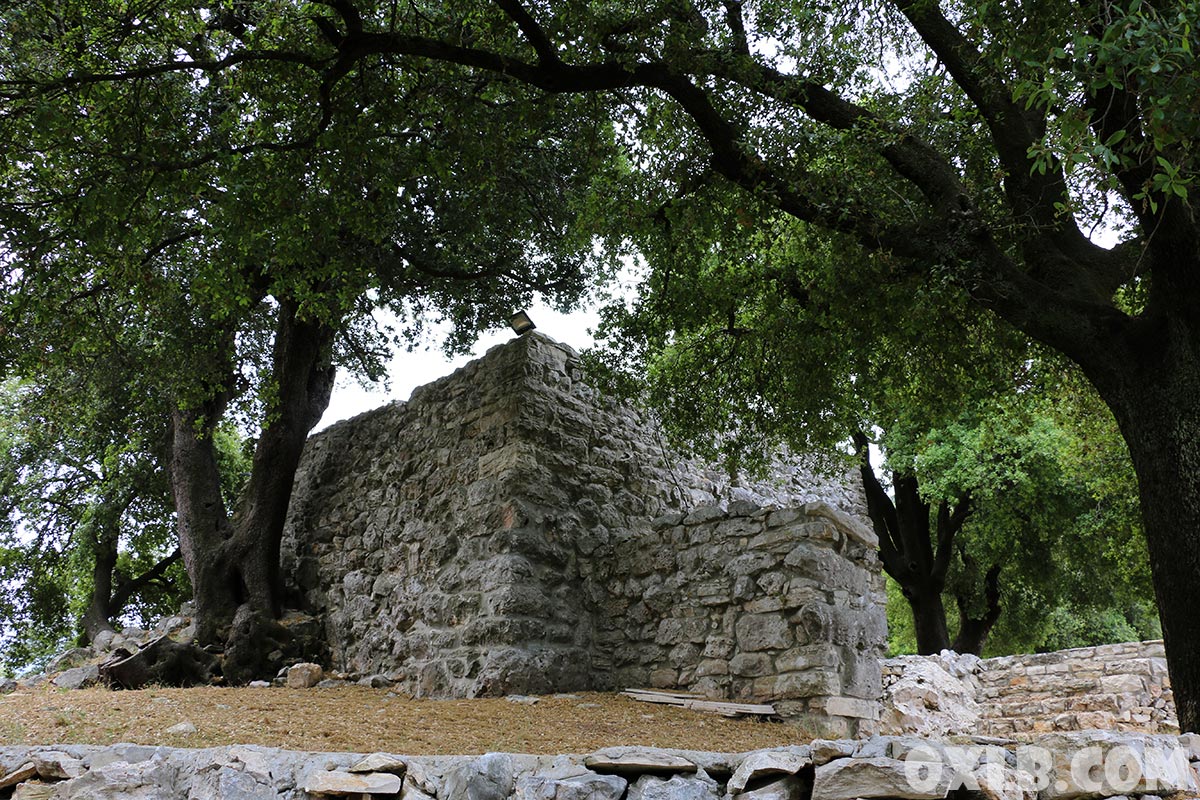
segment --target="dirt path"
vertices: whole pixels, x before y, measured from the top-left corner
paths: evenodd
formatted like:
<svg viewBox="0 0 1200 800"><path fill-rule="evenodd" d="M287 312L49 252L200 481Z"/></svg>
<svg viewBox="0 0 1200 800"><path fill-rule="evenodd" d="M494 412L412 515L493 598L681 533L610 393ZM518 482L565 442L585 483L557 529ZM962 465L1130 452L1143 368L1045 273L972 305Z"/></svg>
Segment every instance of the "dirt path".
<svg viewBox="0 0 1200 800"><path fill-rule="evenodd" d="M411 700L384 690L346 687L329 689L231 688L159 689L139 691L28 689L0 697L0 744L116 743L122 742L183 747L202 747L238 743L316 751L391 752L402 754L479 754L487 752L586 753L605 746L636 745L717 751L743 751L809 741L799 729L784 724L723 717L666 706L640 703L618 695L594 693L540 698L536 704L524 705L501 699L457 700ZM195 733L167 733L168 729L186 721L195 726Z"/></svg>

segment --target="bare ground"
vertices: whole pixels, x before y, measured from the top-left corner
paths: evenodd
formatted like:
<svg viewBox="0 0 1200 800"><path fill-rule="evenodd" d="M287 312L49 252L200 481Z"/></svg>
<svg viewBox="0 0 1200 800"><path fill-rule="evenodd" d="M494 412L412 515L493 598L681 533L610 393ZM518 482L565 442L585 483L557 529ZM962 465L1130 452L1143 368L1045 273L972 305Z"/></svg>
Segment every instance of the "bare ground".
<svg viewBox="0 0 1200 800"><path fill-rule="evenodd" d="M139 691L113 691L98 688L70 691L51 688L26 689L0 697L0 744L108 744L121 742L182 747L204 747L240 743L309 751L388 752L413 755L480 754L487 752L553 753L586 753L606 746L629 745L735 752L807 742L810 738L800 729L782 723L724 717L667 706L641 703L619 695L599 693L544 697L531 706L502 699L446 700L412 700L385 690L351 687L323 689L239 688L150 689ZM196 733L170 734L166 729L186 721L195 725Z"/></svg>

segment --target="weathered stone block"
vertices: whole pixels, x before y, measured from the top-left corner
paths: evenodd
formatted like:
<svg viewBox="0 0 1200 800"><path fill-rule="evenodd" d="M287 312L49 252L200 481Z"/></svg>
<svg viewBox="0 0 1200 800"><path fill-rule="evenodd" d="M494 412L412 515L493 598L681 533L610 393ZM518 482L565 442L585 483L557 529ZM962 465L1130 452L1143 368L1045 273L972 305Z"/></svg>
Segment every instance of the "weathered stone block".
<svg viewBox="0 0 1200 800"><path fill-rule="evenodd" d="M752 783L761 781L765 778L794 775L812 764L811 755L807 748L796 748L789 750L753 752L744 758L729 780L726 790L733 795L742 794Z"/></svg>
<svg viewBox="0 0 1200 800"><path fill-rule="evenodd" d="M776 676L772 694L775 698L791 699L834 695L840 692L840 682L836 673L826 669L815 669L807 671L783 674Z"/></svg>
<svg viewBox="0 0 1200 800"><path fill-rule="evenodd" d="M288 668L286 674L286 685L290 688L311 688L321 681L324 676L323 668L318 664L306 662L304 663L296 664Z"/></svg>
<svg viewBox="0 0 1200 800"><path fill-rule="evenodd" d="M387 773L370 773L362 774L337 771L315 771L307 776L302 783L303 790L311 794L340 795L385 794L395 794L400 792L402 785L401 777Z"/></svg>
<svg viewBox="0 0 1200 800"><path fill-rule="evenodd" d="M718 659L706 659L701 661L696 665L695 672L696 677L722 676L731 674L731 665L729 661Z"/></svg>
<svg viewBox="0 0 1200 800"><path fill-rule="evenodd" d="M744 651L756 651L780 649L786 649L792 644L793 640L789 624L785 618L776 614L747 614L738 620L735 628L738 648Z"/></svg>
<svg viewBox="0 0 1200 800"><path fill-rule="evenodd" d="M671 618L662 620L658 627L658 631L655 637L655 642L662 645L674 645L687 642L702 643L706 640L709 627L708 620L699 618L687 618L681 619Z"/></svg>
<svg viewBox="0 0 1200 800"><path fill-rule="evenodd" d="M738 653L728 663L730 673L742 677L759 677L772 674L773 666L771 659L764 653Z"/></svg>
<svg viewBox="0 0 1200 800"><path fill-rule="evenodd" d="M837 649L827 644L815 644L792 648L775 657L775 667L780 673L806 670L811 668L836 667L840 662Z"/></svg>

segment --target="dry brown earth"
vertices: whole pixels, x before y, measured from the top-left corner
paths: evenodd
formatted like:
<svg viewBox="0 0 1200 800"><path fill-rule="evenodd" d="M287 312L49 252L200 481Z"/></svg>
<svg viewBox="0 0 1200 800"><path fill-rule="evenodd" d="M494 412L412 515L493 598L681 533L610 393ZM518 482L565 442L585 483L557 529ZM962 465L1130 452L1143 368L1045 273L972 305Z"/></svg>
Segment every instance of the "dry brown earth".
<svg viewBox="0 0 1200 800"><path fill-rule="evenodd" d="M185 747L203 747L239 743L312 751L391 752L402 754L481 754L486 752L585 753L607 746L628 745L734 752L808 742L802 730L781 723L734 719L667 706L640 703L618 695L595 693L540 698L535 705L523 705L504 699L450 700L412 700L384 690L355 687L312 689L207 688L136 691L28 689L0 696L0 744L133 743ZM194 724L196 733L172 734L166 730L184 721Z"/></svg>

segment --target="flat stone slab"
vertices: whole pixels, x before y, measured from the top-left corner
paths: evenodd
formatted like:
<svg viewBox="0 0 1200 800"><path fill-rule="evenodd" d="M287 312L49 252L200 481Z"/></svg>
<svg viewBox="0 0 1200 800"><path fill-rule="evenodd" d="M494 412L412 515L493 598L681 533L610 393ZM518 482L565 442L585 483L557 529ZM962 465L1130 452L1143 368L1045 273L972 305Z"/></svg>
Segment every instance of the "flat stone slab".
<svg viewBox="0 0 1200 800"><path fill-rule="evenodd" d="M696 772L698 768L697 764L683 757L665 752L641 748L614 748L596 752L584 758L584 765L596 772L622 774L671 774Z"/></svg>
<svg viewBox="0 0 1200 800"><path fill-rule="evenodd" d="M938 762L927 762L929 769L937 772L933 778L917 775L904 761L888 758L851 758L837 759L816 769L812 800L847 800L879 798L897 798L901 800L941 800L947 796L951 777L944 765Z"/></svg>
<svg viewBox="0 0 1200 800"><path fill-rule="evenodd" d="M743 760L729 781L728 790L730 794L740 794L754 781L769 776L783 777L796 774L813 763L807 753L783 751L761 751L751 753Z"/></svg>
<svg viewBox="0 0 1200 800"><path fill-rule="evenodd" d="M369 794L398 794L402 787L402 781L398 776L388 773L354 773L338 771L316 771L306 776L302 787L304 791L315 794L338 795Z"/></svg>

